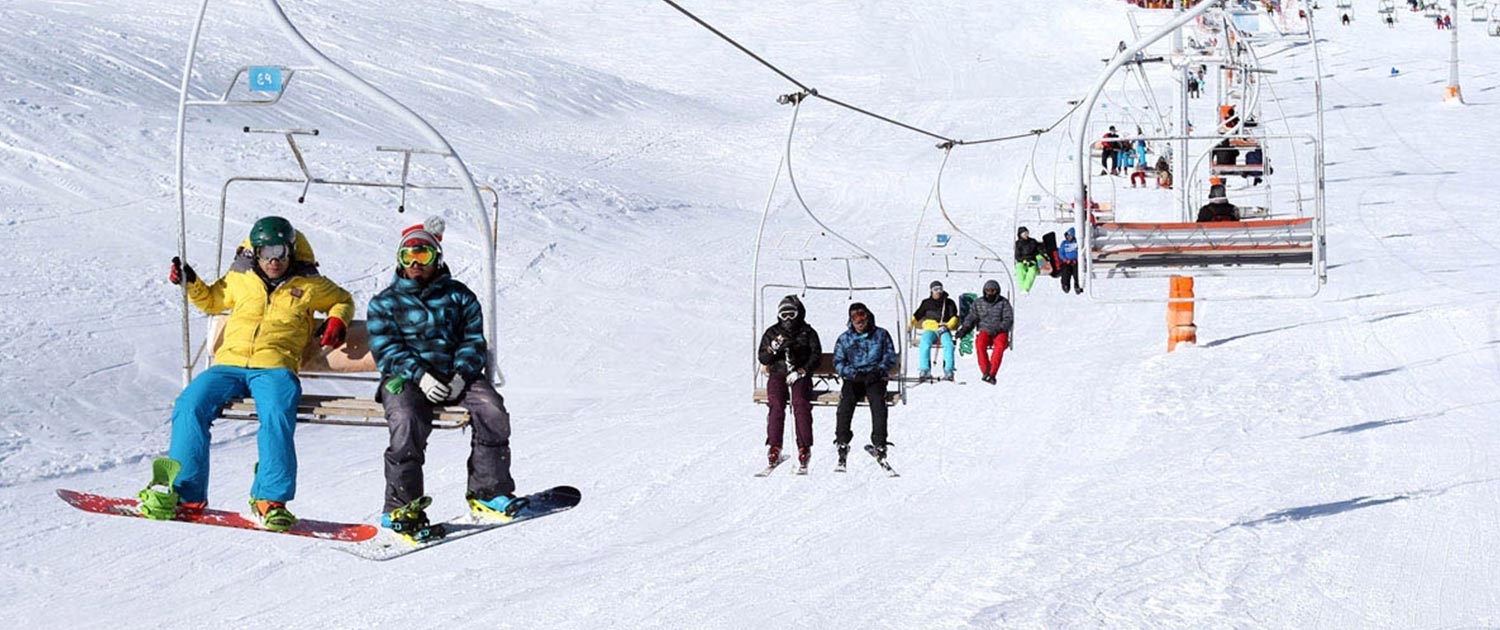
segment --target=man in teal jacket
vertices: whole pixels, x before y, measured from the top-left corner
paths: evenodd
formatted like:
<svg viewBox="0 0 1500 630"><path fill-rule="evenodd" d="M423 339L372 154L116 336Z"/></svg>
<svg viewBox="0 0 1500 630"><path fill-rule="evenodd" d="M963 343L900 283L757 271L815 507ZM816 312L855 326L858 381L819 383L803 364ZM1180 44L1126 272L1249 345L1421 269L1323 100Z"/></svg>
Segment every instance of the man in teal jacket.
<svg viewBox="0 0 1500 630"><path fill-rule="evenodd" d="M420 530L426 523L422 467L435 407L459 404L471 413L472 436L467 498L472 512L489 517L506 513L514 499L515 484L510 474L510 420L502 398L485 376L488 357L482 309L474 293L451 276L441 254L442 219L434 217L403 232L398 251L399 266L392 284L373 298L368 309L370 346L382 376L381 398L390 430L390 444L384 455L386 479L383 525L401 532Z"/></svg>
<svg viewBox="0 0 1500 630"><path fill-rule="evenodd" d="M836 429L835 440L840 464L845 463L852 435L851 424L855 407L862 398L868 401L871 410L872 422L871 444L875 447L876 457L882 461L886 458L887 435L887 412L886 395L890 371L899 359L888 331L876 326L873 315L863 303L855 302L849 308L849 327L837 340L834 351L834 366L842 381L839 403L836 414Z"/></svg>

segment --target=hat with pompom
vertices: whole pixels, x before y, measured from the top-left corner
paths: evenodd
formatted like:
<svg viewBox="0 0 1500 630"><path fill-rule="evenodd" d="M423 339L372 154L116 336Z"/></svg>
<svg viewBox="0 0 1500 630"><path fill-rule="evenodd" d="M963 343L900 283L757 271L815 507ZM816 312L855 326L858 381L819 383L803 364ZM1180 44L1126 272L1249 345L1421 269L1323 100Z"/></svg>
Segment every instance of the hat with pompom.
<svg viewBox="0 0 1500 630"><path fill-rule="evenodd" d="M402 231L398 249L407 247L430 246L437 250L441 257L442 251L441 243L445 227L445 222L441 217L431 216L420 224L411 226Z"/></svg>

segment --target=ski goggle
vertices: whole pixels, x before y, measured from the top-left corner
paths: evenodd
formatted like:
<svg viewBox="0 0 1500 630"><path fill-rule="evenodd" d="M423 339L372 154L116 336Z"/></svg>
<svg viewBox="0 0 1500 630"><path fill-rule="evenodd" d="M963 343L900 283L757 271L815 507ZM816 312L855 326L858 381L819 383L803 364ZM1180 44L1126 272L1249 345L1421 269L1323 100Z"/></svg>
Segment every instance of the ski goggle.
<svg viewBox="0 0 1500 630"><path fill-rule="evenodd" d="M284 260L288 258L290 251L287 245L280 244L273 245L263 245L255 250L256 258L263 260Z"/></svg>
<svg viewBox="0 0 1500 630"><path fill-rule="evenodd" d="M403 247L398 250L398 261L402 267L409 267L415 264L419 264L425 266L434 264L438 255L437 249L426 245L414 247Z"/></svg>
<svg viewBox="0 0 1500 630"><path fill-rule="evenodd" d="M796 311L786 311L779 313L778 318L782 321L790 321L796 318Z"/></svg>
<svg viewBox="0 0 1500 630"><path fill-rule="evenodd" d="M855 322L862 322L868 320L870 314L866 311L855 311L850 314L850 319Z"/></svg>

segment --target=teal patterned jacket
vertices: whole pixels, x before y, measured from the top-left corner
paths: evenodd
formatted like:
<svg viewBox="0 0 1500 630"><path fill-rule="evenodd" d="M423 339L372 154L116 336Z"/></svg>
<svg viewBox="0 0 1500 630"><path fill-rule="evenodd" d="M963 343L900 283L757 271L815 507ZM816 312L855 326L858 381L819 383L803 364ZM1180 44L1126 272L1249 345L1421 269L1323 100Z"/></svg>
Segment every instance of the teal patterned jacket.
<svg viewBox="0 0 1500 630"><path fill-rule="evenodd" d="M482 379L486 369L487 351L481 305L472 291L451 276L445 265L427 286L397 274L391 284L372 299L367 310L370 347L382 376L388 378L398 376L415 382L428 373L445 382L460 374L470 383Z"/></svg>

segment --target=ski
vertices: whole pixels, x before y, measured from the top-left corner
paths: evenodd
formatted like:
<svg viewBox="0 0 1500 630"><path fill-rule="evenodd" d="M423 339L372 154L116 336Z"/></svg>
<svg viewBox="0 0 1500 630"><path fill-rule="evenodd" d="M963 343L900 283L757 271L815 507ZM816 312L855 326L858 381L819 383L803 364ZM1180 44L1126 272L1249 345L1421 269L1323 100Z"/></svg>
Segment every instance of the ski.
<svg viewBox="0 0 1500 630"><path fill-rule="evenodd" d="M809 468L808 464L799 464L796 474L800 476L805 476L809 474Z"/></svg>
<svg viewBox="0 0 1500 630"><path fill-rule="evenodd" d="M206 508L201 510L187 510L179 508L171 521L249 530L277 534L283 534L344 542L359 542L374 538L379 531L376 526L364 524L352 524L301 519L288 531L274 531L265 528L251 517L236 512ZM63 501L80 510L101 514L149 519L141 513L138 501L132 498L110 497L61 489L57 489L57 494Z"/></svg>
<svg viewBox="0 0 1500 630"><path fill-rule="evenodd" d="M445 532L442 537L418 542L389 531L380 531L378 536L355 545L341 546L339 550L361 558L377 561L389 560L495 529L539 518L571 509L581 502L580 490L570 486L559 486L526 496L527 504L516 516L508 518L495 518L478 516L467 512L463 515L435 525Z"/></svg>
<svg viewBox="0 0 1500 630"><path fill-rule="evenodd" d="M865 445L865 451L870 454L883 469L887 472L889 477L899 477L899 475L886 460L877 456L875 447L872 445Z"/></svg>
<svg viewBox="0 0 1500 630"><path fill-rule="evenodd" d="M761 471L755 474L755 477L767 477L781 464L788 460L789 456L784 455L779 457L777 461L768 465Z"/></svg>

